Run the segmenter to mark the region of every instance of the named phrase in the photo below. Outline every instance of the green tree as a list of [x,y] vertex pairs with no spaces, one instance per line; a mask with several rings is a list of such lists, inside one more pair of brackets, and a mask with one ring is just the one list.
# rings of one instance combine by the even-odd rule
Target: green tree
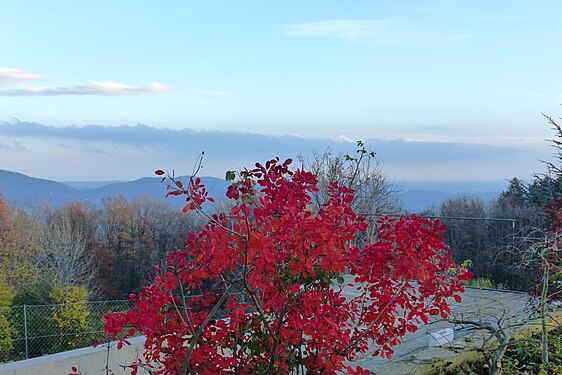
[[89,344],[88,338],[82,334],[91,330],[90,323],[88,319],[90,312],[87,302],[88,293],[85,287],[68,285],[54,288],[50,295],[55,305],[52,310],[52,318],[56,325],[60,331],[59,340],[60,350],[66,350],[75,348]]
[[15,293],[14,288],[8,285],[0,278],[0,363],[10,358],[10,356],[14,348],[13,338],[16,331],[14,328],[10,319],[12,311],[13,297],[14,299]]

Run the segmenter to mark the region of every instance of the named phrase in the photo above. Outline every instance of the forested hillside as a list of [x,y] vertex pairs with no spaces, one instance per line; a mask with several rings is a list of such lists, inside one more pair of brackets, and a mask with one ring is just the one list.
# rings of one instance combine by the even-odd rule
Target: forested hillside
[[491,281],[487,286],[499,286],[517,290],[528,290],[533,274],[533,266],[525,262],[527,244],[525,239],[531,232],[548,228],[549,222],[545,209],[548,202],[562,196],[562,177],[540,176],[528,185],[515,177],[511,180],[507,189],[496,199],[488,203],[471,196],[463,196],[446,200],[437,209],[424,211],[419,214],[423,216],[439,217],[447,227],[447,242],[455,251],[455,260],[460,264],[464,261],[469,260],[471,270],[477,278],[485,278]]
[[3,289],[14,290],[15,303],[25,304],[49,303],[49,292],[57,286],[79,285],[86,288],[91,298],[100,299],[126,298],[129,293],[137,291],[154,277],[154,265],[158,264],[168,252],[183,246],[187,233],[195,228],[195,218],[178,210],[159,200],[145,197],[129,201],[123,197],[103,199],[101,209],[84,203],[75,202],[57,208],[45,207],[27,212],[7,205],[4,200],[0,200],[0,283]]

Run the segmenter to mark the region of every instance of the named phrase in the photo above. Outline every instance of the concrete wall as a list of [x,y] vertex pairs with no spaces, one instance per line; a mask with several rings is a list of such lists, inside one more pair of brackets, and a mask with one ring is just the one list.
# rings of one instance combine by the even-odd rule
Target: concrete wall
[[[83,375],[106,375],[105,369],[108,350],[106,346],[99,346],[95,348],[90,347],[44,356],[16,362],[0,365],[0,375],[66,375],[71,372],[72,366],[78,368]],[[125,369],[120,365],[126,365],[130,364],[140,356],[143,352],[144,337],[137,337],[129,340],[132,345],[126,345],[121,350],[117,350],[114,344],[109,350],[109,368],[113,371],[115,375],[131,374],[131,369]],[[149,374],[143,370],[139,370],[138,374]]]

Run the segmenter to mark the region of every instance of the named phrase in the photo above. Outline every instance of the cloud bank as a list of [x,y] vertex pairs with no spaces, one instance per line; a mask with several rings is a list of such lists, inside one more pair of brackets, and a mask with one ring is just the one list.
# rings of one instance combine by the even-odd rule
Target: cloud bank
[[[278,150],[288,154],[303,153],[311,149],[318,151],[330,148],[337,153],[353,153],[355,149],[355,141],[347,139],[334,140],[317,138],[315,139],[298,137],[293,135],[275,136],[251,133],[243,133],[219,131],[199,131],[188,129],[157,128],[141,124],[133,126],[124,125],[112,127],[97,125],[57,127],[29,122],[17,121],[0,123],[0,136],[9,137],[17,137],[75,141],[106,142],[119,145],[127,145],[135,147],[166,147],[175,148],[187,145],[206,151],[209,147],[214,150],[225,150],[228,155],[234,147],[242,153],[263,152],[270,150]],[[515,152],[516,148],[470,143],[446,142],[420,142],[399,139],[395,140],[366,139],[387,161],[433,161],[442,160],[444,154],[448,160],[484,159],[500,157]]]
[[[205,150],[204,175],[223,177],[226,170],[239,170],[278,156],[284,158],[310,157],[314,151],[321,152],[329,148],[336,154],[354,154],[356,149],[355,142],[325,139],[215,131],[176,130],[167,128],[157,128],[145,125],[108,127],[98,125],[57,127],[27,122],[14,121],[0,123],[0,138],[3,144],[0,148],[0,169],[12,170],[38,177],[63,180],[86,180],[133,179],[151,175],[155,169],[176,169],[179,173],[188,174],[200,152]],[[365,143],[373,147],[384,165],[384,171],[391,178],[404,181],[409,180],[453,181],[474,180],[500,180],[514,177],[527,178],[545,169],[539,160],[549,159],[551,151],[546,143],[542,148],[515,145],[509,146],[496,146],[472,143],[426,142],[399,140],[365,139]]]

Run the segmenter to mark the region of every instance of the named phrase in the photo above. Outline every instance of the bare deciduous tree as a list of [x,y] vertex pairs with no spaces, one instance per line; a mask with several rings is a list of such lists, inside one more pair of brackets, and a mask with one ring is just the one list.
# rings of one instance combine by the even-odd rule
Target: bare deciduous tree
[[388,180],[383,171],[383,164],[372,149],[366,148],[362,141],[358,141],[355,155],[334,154],[332,149],[328,148],[322,153],[314,152],[309,160],[300,155],[299,160],[307,170],[317,175],[319,191],[313,193],[313,202],[317,209],[327,200],[330,183],[335,182],[355,190],[355,196],[352,205],[355,212],[365,217],[368,224],[368,231],[357,239],[359,245],[363,240],[370,242],[376,234],[376,222],[381,216],[400,214],[402,210],[397,195],[400,189],[394,182]]
[[149,197],[136,198],[130,202],[124,197],[104,199],[104,206],[100,219],[100,233],[103,238],[104,248],[107,254],[101,266],[104,276],[110,283],[107,293],[113,298],[119,298],[138,291],[154,277],[154,266],[161,263],[169,251],[176,250],[184,246],[187,233],[195,227],[192,215],[183,213],[179,210],[172,208],[168,204]]
[[95,273],[94,256],[93,252],[89,252],[87,245],[89,240],[83,228],[76,226],[70,215],[66,215],[61,211],[55,211],[50,214],[44,228],[42,238],[42,244],[46,251],[38,258],[39,268],[61,285],[81,285],[85,286],[90,290],[95,289],[94,282]]
[[355,190],[355,199],[352,206],[356,212],[373,215],[394,214],[401,212],[400,204],[395,194],[400,190],[394,182],[388,180],[383,171],[383,165],[373,150],[365,148],[363,142],[358,142],[357,155],[334,154],[330,147],[321,153],[315,152],[309,160],[301,155],[299,159],[307,170],[317,175],[319,191],[314,194],[314,203],[320,207],[327,199],[328,188],[330,183],[336,181]]

